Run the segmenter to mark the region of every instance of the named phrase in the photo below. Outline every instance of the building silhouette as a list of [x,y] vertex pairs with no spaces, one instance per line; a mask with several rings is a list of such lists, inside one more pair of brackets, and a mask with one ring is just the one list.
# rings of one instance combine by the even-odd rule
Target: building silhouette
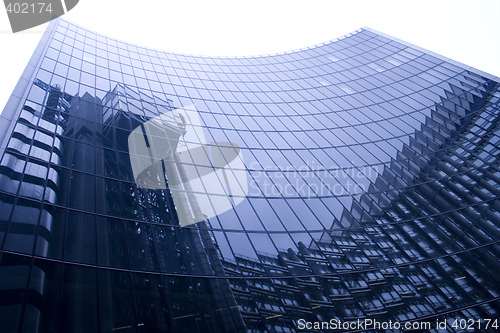
[[[460,332],[455,320],[500,318],[500,170],[500,79],[367,28],[326,43],[294,52],[254,57],[207,57],[177,54],[145,48],[108,38],[59,19],[51,23],[0,117],[0,332],[266,332],[325,331],[326,327],[301,329],[300,323],[346,322],[369,319],[381,322],[435,322],[446,320],[446,330]],[[190,226],[181,227],[170,188],[148,189],[138,185],[132,171],[128,142],[130,133],[151,119],[194,104],[201,120],[202,133],[213,142],[230,142],[240,146],[245,165],[247,196],[230,210]],[[192,199],[188,209],[200,209]],[[483,331],[496,331],[493,324]],[[425,330],[438,332],[435,325]]]

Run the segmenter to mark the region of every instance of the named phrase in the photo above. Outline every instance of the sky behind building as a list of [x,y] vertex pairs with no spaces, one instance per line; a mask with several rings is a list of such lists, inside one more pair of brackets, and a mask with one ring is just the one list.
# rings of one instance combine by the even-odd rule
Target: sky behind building
[[[75,8],[63,17],[68,20],[99,33],[140,45],[175,52],[206,55],[229,56],[246,56],[282,52],[307,47],[333,39],[365,26],[375,29],[500,77],[500,44],[498,40],[500,29],[500,0],[460,1],[306,1],[203,1],[109,0],[105,2],[94,0],[82,0]],[[2,9],[0,16],[0,41],[3,51],[0,56],[0,69],[2,76],[0,83],[0,106],[2,110],[47,25],[42,25],[20,33],[12,34],[6,12]]]

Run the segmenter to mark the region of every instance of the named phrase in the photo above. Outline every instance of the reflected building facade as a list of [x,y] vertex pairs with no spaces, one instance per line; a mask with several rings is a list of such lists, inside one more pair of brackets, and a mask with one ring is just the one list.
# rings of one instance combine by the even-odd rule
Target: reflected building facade
[[[60,19],[51,23],[1,115],[0,208],[0,331],[8,332],[298,332],[300,318],[308,322],[349,321],[368,318],[388,322],[448,320],[448,331],[461,331],[452,324],[455,319],[499,318],[500,314],[500,199],[500,96],[499,79],[369,29],[362,29],[331,42],[294,52],[256,57],[206,57],[175,54],[135,46],[91,32]],[[234,195],[234,206],[226,212],[182,228],[170,188],[148,190],[137,185],[132,171],[128,140],[131,132],[153,118],[193,104],[201,119],[200,130],[210,142],[229,142],[240,148],[245,166],[227,174],[245,173],[246,197]]]

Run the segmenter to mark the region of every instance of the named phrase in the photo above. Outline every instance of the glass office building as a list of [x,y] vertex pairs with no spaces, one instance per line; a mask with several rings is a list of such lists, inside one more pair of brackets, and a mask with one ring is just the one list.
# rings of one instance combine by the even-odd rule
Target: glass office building
[[[208,57],[177,54],[140,47],[103,36],[61,20],[52,21],[0,117],[0,332],[265,332],[326,331],[311,324],[371,319],[383,322],[445,322],[447,331],[462,331],[453,320],[500,317],[500,101],[499,79],[367,28],[324,44],[287,53],[252,57]],[[224,188],[229,176],[240,190],[228,189],[231,207],[212,214],[196,213],[202,205],[191,197],[181,206],[172,191],[174,181],[167,171],[154,175],[166,188],[148,188],[137,183],[131,160],[130,133],[159,116],[171,114],[189,107],[200,119],[193,131],[204,136],[209,147],[224,142],[236,146],[243,165],[227,168],[218,179]],[[204,216],[201,222],[180,226],[181,210]],[[173,127],[177,145],[182,145],[190,130]]]

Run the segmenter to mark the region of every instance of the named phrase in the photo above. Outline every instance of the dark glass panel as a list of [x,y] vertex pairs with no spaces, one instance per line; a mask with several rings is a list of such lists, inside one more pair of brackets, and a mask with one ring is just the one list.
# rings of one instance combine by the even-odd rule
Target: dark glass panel
[[41,219],[35,250],[35,255],[45,257],[60,259],[62,258],[62,253],[64,241],[64,234],[66,222],[66,214],[65,209],[47,205],[44,205],[41,214]]
[[177,273],[186,272],[186,268],[184,262],[179,243],[180,240],[174,227],[170,227],[161,225],[151,225],[152,233],[154,237],[157,248],[160,267],[162,272],[173,273]]
[[98,265],[125,268],[129,267],[128,260],[128,253],[126,231],[124,223],[132,223],[116,219],[101,217],[97,217],[97,239]]
[[8,221],[10,220],[10,216],[14,205],[14,197],[10,195],[6,194],[0,194],[0,245],[2,245],[3,247],[4,236],[8,226]]
[[98,271],[99,295],[98,294],[99,301],[98,305],[99,313],[99,319],[101,332],[112,332],[116,331],[125,332],[136,332],[137,325],[135,324],[134,313],[134,303],[132,293],[132,287],[130,281],[130,276],[128,272],[101,269]]
[[94,157],[95,151],[94,146],[81,142],[75,141],[73,147],[73,152],[72,167],[76,170],[85,172],[90,173],[95,173],[95,155]]
[[5,239],[4,249],[23,253],[32,254],[35,240],[36,231],[38,227],[40,213],[41,211],[40,203],[33,201],[19,198],[14,208],[9,226],[8,232]]
[[27,291],[26,290],[29,275],[30,263],[29,258],[3,253],[0,258],[0,328],[2,332],[17,332],[20,322]]
[[27,301],[28,305],[23,321],[23,331],[32,333],[33,327],[39,326],[40,332],[52,332],[57,331],[57,322],[59,314],[59,310],[62,280],[62,264],[57,262],[36,259],[32,267],[30,278],[29,293]]
[[64,253],[64,260],[73,261],[83,263],[95,264],[96,260],[96,236],[95,215],[74,211],[68,211],[65,234]]
[[137,274],[132,274],[132,287],[135,303],[135,309],[137,324],[137,331],[147,333],[152,332],[161,333],[173,330],[169,322],[167,300],[165,293],[165,288],[162,283],[161,277],[155,275]]
[[95,211],[95,196],[96,192],[95,181],[95,176],[75,171],[71,171],[70,188],[68,195],[69,205],[72,208],[84,210],[92,212]]
[[58,331],[63,332],[86,333],[99,331],[98,324],[98,308],[97,281],[97,268],[65,264],[64,270]]
[[157,271],[159,268],[157,255],[154,243],[154,239],[151,232],[151,228],[147,223],[130,222],[126,222],[125,227],[127,231],[127,235],[129,254],[129,260],[131,269],[153,271]]
[[202,324],[200,321],[200,314],[198,309],[199,305],[194,299],[196,290],[190,277],[163,277],[163,284],[168,294],[168,304],[170,315],[172,319],[173,332],[189,333],[194,332],[204,332]]

